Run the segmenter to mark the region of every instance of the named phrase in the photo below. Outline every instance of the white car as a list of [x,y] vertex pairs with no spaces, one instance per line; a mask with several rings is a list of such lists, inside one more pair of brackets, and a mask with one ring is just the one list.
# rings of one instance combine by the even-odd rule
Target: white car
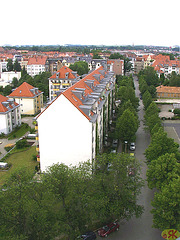
[[136,147],[134,142],[130,143],[130,150],[134,151]]

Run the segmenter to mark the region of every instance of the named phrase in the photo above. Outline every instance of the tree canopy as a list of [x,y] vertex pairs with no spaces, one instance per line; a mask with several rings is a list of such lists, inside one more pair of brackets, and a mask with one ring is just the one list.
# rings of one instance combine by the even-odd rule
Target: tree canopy
[[175,140],[167,137],[167,133],[162,130],[164,129],[160,128],[159,128],[158,132],[157,132],[152,135],[152,139],[150,144],[146,150],[145,151],[145,155],[147,160],[150,161],[155,160],[162,155],[163,155],[167,153],[173,153],[177,154],[178,153],[178,149],[179,145],[173,141]]
[[175,178],[162,188],[160,192],[155,193],[154,199],[152,203],[153,208],[151,212],[153,213],[153,227],[163,230],[166,229],[180,229],[180,211],[179,213],[180,205],[180,176],[177,178]]
[[166,153],[166,154],[161,156],[155,160],[152,160],[148,167],[147,174],[147,179],[149,188],[156,188],[160,190],[161,188],[165,186],[172,180],[180,175],[180,162],[179,164],[173,153]]
[[89,72],[88,63],[83,61],[78,61],[80,62],[75,62],[75,63],[70,65],[70,69],[74,70],[72,71],[77,71],[78,75],[82,76],[83,74],[87,74]]
[[136,140],[135,139],[135,134],[139,126],[139,122],[136,116],[128,109],[126,109],[123,113],[117,120],[116,125],[116,129],[117,137],[123,141],[128,141],[128,142]]
[[[64,236],[71,240],[77,239],[76,237],[89,229],[95,228],[107,221],[117,219],[128,219],[134,216],[139,217],[143,210],[142,206],[137,204],[136,200],[142,186],[143,182],[140,176],[140,167],[136,160],[127,154],[102,154],[97,157],[97,164],[92,174],[92,164],[88,162],[81,163],[77,166],[69,167],[63,164],[56,164],[50,167],[46,173],[41,177],[41,181],[37,182],[33,177],[34,173],[30,172],[26,169],[20,169],[11,175],[5,186],[6,190],[0,193],[1,206],[0,223],[1,224],[0,235],[3,239],[25,239],[29,240],[34,239],[45,240],[53,239],[56,237]],[[130,177],[127,170],[133,166],[136,170],[136,174]],[[111,168],[108,172],[107,163],[111,163]]]

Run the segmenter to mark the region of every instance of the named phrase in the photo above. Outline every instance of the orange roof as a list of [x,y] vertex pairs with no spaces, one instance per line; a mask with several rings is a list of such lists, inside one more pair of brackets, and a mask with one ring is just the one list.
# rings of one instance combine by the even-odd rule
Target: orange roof
[[180,93],[180,87],[174,87],[166,86],[160,85],[162,86],[158,86],[156,89],[157,93]]
[[[67,89],[63,92],[61,94],[65,96],[82,114],[89,120],[90,120],[90,117],[85,114],[80,107],[80,105],[83,105],[82,101],[77,97],[75,95],[73,92],[73,90],[75,90],[78,88],[84,89],[84,92],[85,96],[92,93],[93,91],[93,89],[88,86],[85,81],[88,80],[93,80],[94,82],[94,86],[98,85],[100,82],[93,76],[96,74],[100,74],[100,80],[104,78],[104,77],[100,71],[101,70],[103,70],[103,68],[102,66],[100,67],[84,77],[84,78],[79,81]],[[38,117],[57,99],[60,95],[55,99],[54,99],[50,105],[42,112],[38,115]],[[93,115],[92,111],[91,114],[92,115]],[[106,71],[105,73],[107,73]]]
[[[42,92],[36,88],[25,82],[23,83],[10,94],[9,97],[33,97],[38,95]],[[35,92],[32,91],[32,89],[35,89]]]
[[[8,98],[0,94],[0,112],[7,112],[9,109],[1,102],[7,102]],[[12,104],[9,103],[8,106],[12,109],[13,108]],[[12,103],[16,106],[17,106],[20,105],[15,102]]]
[[47,57],[48,56],[33,56],[35,57],[30,57],[28,61],[28,65],[45,65]]
[[66,77],[66,73],[69,72],[68,79],[73,79],[77,78],[73,75],[75,74],[72,74],[73,71],[69,68],[65,66],[63,66],[63,67],[50,77],[50,79],[55,79],[56,78],[56,74],[59,73],[59,75],[58,79],[65,79]]
[[85,82],[87,80],[94,80],[94,86],[95,86],[100,83],[99,82],[94,76],[96,74],[100,74],[100,79],[104,78],[100,72],[98,71],[103,69],[102,65],[101,67],[95,70],[73,85],[65,91],[62,94],[77,108],[78,108],[79,111],[90,120],[89,116],[88,116],[78,107],[81,105],[83,105],[81,100],[74,95],[72,91],[76,89],[74,88],[81,88],[85,89],[84,94],[85,92],[85,96],[93,92],[93,88],[92,90]]

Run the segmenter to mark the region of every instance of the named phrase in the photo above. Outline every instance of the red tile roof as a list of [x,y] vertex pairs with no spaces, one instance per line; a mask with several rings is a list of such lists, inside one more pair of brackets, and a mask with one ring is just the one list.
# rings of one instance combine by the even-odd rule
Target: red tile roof
[[[4,113],[8,111],[9,110],[6,106],[1,103],[3,102],[7,102],[8,98],[0,94],[0,110],[1,114],[3,111]],[[9,102],[8,106],[12,109],[13,107]],[[15,102],[12,103],[16,106],[17,106],[20,105]]]
[[48,56],[33,56],[35,57],[30,57],[28,61],[28,64],[26,65],[45,65],[47,57]]
[[166,86],[160,85],[162,86],[158,86],[156,89],[156,92],[159,93],[180,93],[180,87],[174,87]]
[[34,94],[31,90],[36,88],[33,87],[33,86],[25,82],[23,83],[10,94],[9,97],[20,97],[18,98],[22,97],[24,98],[29,97],[33,97],[41,93],[41,91],[37,89]]
[[[104,78],[104,77],[100,71],[101,70],[103,70],[103,68],[102,66],[100,67],[84,77],[84,78],[79,81],[67,89],[63,92],[61,94],[65,96],[82,114],[89,120],[90,120],[90,117],[85,114],[80,107],[80,105],[83,105],[82,101],[77,97],[75,95],[72,91],[78,88],[83,88],[85,96],[92,93],[93,91],[93,89],[92,89],[87,85],[85,81],[88,80],[93,80],[94,82],[94,86],[98,85],[100,82],[93,76],[96,74],[100,74],[100,80]],[[41,113],[38,116],[38,117],[57,99],[60,95],[55,99],[54,99],[50,105]],[[105,74],[107,73],[106,71]]]
[[63,66],[63,67],[50,77],[50,79],[55,79],[56,77],[56,73],[59,73],[59,75],[58,79],[65,79],[67,71],[68,73],[69,71],[68,79],[73,79],[77,78],[73,75],[75,74],[72,74],[73,71],[69,68],[65,66]]
[[81,100],[74,95],[76,94],[73,94],[72,90],[75,90],[75,88],[81,88],[85,89],[84,94],[85,92],[85,96],[93,92],[93,88],[92,90],[85,82],[87,80],[94,80],[94,86],[95,86],[100,83],[99,82],[93,75],[97,74],[101,74],[100,79],[104,78],[103,77],[99,70],[103,70],[103,69],[102,65],[101,67],[95,70],[76,83],[72,86],[62,93],[77,109],[90,120],[89,116],[88,116],[78,107],[81,105],[83,105]]

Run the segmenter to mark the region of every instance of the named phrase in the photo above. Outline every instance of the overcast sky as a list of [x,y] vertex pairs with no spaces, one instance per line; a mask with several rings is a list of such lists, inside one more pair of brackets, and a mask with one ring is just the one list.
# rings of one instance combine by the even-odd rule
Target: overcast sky
[[180,45],[180,0],[173,0],[169,1],[161,0],[153,0],[149,1],[143,0],[93,0],[89,1],[85,0],[33,0],[29,1],[21,0],[9,0],[0,2],[1,14],[1,23],[0,46],[7,45],[53,45],[76,44],[101,45],[150,45],[169,46]]

